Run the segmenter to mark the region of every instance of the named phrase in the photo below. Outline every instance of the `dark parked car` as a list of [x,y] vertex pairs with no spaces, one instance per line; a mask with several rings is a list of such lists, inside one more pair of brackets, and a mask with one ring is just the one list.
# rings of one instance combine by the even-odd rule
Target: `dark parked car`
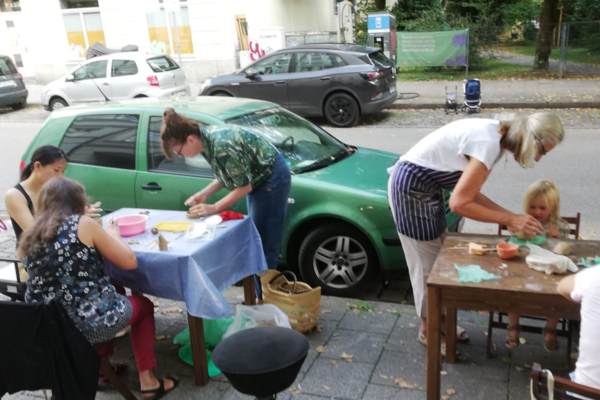
[[310,117],[323,116],[334,126],[345,127],[355,124],[362,115],[378,112],[396,99],[396,78],[394,65],[378,48],[374,48],[348,44],[313,44],[278,50],[257,61],[236,73],[220,76],[206,80],[201,88],[200,95],[236,96],[266,100],[277,103],[301,115]]
[[6,56],[0,55],[0,107],[11,107],[16,110],[24,107],[26,103],[28,92],[21,76],[11,59]]

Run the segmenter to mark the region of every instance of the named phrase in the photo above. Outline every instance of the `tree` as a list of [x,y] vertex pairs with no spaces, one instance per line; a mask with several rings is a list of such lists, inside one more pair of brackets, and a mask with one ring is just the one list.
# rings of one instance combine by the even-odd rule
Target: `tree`
[[375,5],[378,10],[385,10],[386,8],[386,1],[384,0],[375,0]]
[[537,39],[534,63],[534,69],[547,70],[549,69],[549,58],[552,48],[554,28],[556,28],[559,14],[559,0],[544,0],[541,7],[539,23],[539,30]]

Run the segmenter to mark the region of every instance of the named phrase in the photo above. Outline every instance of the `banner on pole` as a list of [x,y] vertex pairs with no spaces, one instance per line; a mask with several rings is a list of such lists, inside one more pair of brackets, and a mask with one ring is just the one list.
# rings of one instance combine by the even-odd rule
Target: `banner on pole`
[[397,66],[404,67],[427,66],[464,66],[468,65],[468,29],[463,30],[434,32],[397,32]]

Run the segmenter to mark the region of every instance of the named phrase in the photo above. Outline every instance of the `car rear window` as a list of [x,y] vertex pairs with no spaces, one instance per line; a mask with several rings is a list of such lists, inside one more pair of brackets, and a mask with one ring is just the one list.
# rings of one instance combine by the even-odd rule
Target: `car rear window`
[[9,58],[5,57],[0,57],[0,76],[16,74],[17,73],[17,69],[15,67],[13,63]]
[[158,56],[147,59],[148,64],[155,73],[173,70],[178,69],[179,65],[174,61],[170,58],[166,56]]
[[376,51],[376,52],[371,53],[370,52],[369,57],[376,66],[386,68],[393,67],[393,62],[380,51]]

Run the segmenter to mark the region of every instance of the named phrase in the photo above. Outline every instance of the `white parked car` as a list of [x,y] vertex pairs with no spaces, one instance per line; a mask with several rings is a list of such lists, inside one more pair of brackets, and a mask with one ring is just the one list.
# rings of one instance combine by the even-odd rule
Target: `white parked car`
[[182,68],[167,55],[150,55],[138,52],[120,52],[92,58],[87,60],[63,77],[46,85],[42,93],[42,105],[49,111],[78,103],[102,102],[106,101],[145,97],[166,97],[179,94],[190,94],[190,88]]

